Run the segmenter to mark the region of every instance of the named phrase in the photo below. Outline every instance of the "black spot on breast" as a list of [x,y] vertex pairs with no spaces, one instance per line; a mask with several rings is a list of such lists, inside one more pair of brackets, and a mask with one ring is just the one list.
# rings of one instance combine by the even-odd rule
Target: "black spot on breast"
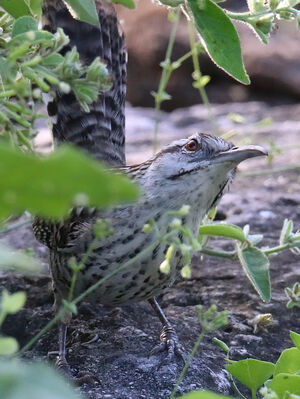
[[152,260],[153,260],[157,257],[159,249],[160,249],[160,244],[158,244],[154,249],[152,255]]

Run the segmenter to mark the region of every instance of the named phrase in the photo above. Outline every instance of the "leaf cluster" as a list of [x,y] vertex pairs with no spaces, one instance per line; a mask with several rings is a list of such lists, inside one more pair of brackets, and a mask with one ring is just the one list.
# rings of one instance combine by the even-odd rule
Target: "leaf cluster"
[[48,93],[54,97],[56,88],[65,93],[72,90],[78,101],[86,112],[90,112],[88,105],[97,99],[100,90],[105,91],[110,88],[111,82],[106,68],[97,57],[91,65],[85,66],[81,64],[76,47],[62,56],[59,52],[70,40],[59,27],[55,34],[38,29],[38,23],[33,17],[25,15],[14,20],[4,13],[0,19],[0,24],[3,34],[0,38],[0,69],[2,89],[0,96],[0,116],[1,126],[0,135],[9,138],[11,142],[31,149],[31,142],[36,133],[33,124],[36,118],[40,117],[35,106],[42,101],[42,94]]

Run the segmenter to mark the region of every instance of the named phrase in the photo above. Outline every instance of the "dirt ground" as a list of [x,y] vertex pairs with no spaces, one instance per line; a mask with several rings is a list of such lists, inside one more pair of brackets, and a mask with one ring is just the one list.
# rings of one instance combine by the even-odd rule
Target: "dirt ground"
[[[176,330],[180,340],[187,352],[191,350],[201,330],[196,314],[196,305],[208,307],[214,303],[221,310],[230,310],[229,324],[224,328],[206,336],[178,392],[187,392],[197,389],[208,389],[225,394],[233,394],[228,375],[224,368],[224,355],[211,341],[213,336],[220,338],[230,346],[231,359],[253,357],[268,361],[276,361],[281,351],[290,346],[289,330],[300,332],[300,309],[287,310],[284,288],[300,280],[300,258],[287,250],[271,260],[272,302],[263,303],[251,285],[238,262],[205,256],[195,255],[193,259],[193,275],[191,280],[180,280],[160,297],[160,303]],[[90,399],[157,399],[168,398],[182,367],[181,362],[157,369],[160,356],[148,357],[149,352],[159,339],[160,323],[147,302],[113,309],[94,304],[82,303],[79,308],[79,315],[73,319],[68,335],[68,359],[74,373],[89,371],[98,377],[99,381],[86,383],[79,389]],[[298,145],[300,134],[300,106],[290,106],[271,108],[262,103],[250,103],[239,106],[219,106],[215,108],[216,117],[223,130],[235,129],[236,135],[232,141],[243,142],[251,131],[254,143],[269,146],[270,140],[284,151],[275,160],[273,166],[269,166],[263,161],[249,161],[241,168],[241,172],[220,204],[219,213],[228,222],[243,226],[249,223],[252,234],[263,233],[263,245],[277,246],[282,223],[286,217],[294,220],[295,229],[300,228],[300,197],[299,170],[255,176],[245,176],[254,170],[259,173],[267,169],[290,166],[300,162],[300,149]],[[50,279],[46,276],[34,278],[5,275],[0,276],[0,290],[4,287],[12,292],[26,290],[28,297],[25,308],[16,315],[7,318],[3,328],[4,333],[16,337],[22,346],[43,327],[53,316],[52,306],[53,298],[49,287]],[[198,106],[165,115],[161,128],[162,143],[176,137],[185,137],[195,130],[208,131],[204,107]],[[128,109],[128,157],[130,164],[151,153],[149,136],[152,124],[151,116],[148,110]],[[47,264],[46,250],[35,242],[29,225],[11,233],[0,240],[17,248],[34,248],[46,266]],[[47,352],[57,350],[57,336],[54,328],[45,334],[25,355],[25,359],[50,360]],[[275,323],[265,331],[254,332],[248,321],[260,313],[272,313]],[[233,109],[237,109],[246,118],[245,125],[237,125],[225,118]],[[230,249],[230,241],[218,239],[214,244],[224,249]],[[259,127],[258,122],[264,117],[270,117],[274,120],[271,125]],[[140,151],[136,151],[137,140]]]

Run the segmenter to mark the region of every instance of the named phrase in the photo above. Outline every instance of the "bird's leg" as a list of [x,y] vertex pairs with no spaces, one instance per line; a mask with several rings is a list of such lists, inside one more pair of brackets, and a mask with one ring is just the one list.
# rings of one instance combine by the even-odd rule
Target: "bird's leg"
[[80,371],[75,378],[73,375],[71,369],[66,359],[66,341],[67,329],[68,323],[61,321],[59,323],[59,348],[58,357],[55,364],[57,369],[61,371],[77,385],[81,385],[85,383],[92,383],[96,381],[100,382],[99,381],[98,377],[86,371]]
[[160,344],[154,347],[152,351],[150,352],[150,356],[162,352],[167,352],[165,357],[163,361],[159,365],[159,369],[162,365],[170,363],[174,359],[175,355],[179,356],[185,362],[185,354],[183,349],[179,341],[176,333],[157,301],[155,297],[148,300],[150,304],[158,316],[163,326],[163,328],[160,337]]
[[58,369],[61,370],[68,375],[71,375],[71,372],[70,367],[66,359],[66,340],[67,328],[67,324],[61,321],[59,323],[59,350],[58,357],[55,364]]

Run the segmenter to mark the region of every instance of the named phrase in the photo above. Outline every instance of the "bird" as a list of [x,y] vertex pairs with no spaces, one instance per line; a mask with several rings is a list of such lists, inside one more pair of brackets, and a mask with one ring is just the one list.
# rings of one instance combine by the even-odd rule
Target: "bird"
[[[57,89],[55,98],[48,106],[48,114],[55,117],[53,134],[56,144],[70,142],[119,173],[125,173],[140,189],[139,199],[135,202],[118,205],[106,210],[86,207],[74,207],[66,220],[55,222],[35,217],[33,228],[36,238],[50,249],[50,265],[56,306],[58,310],[69,294],[72,275],[70,260],[80,261],[93,242],[93,249],[86,258],[83,267],[78,273],[74,295],[80,295],[100,280],[110,275],[107,279],[88,295],[85,299],[106,305],[115,306],[147,300],[163,324],[160,341],[151,354],[163,352],[165,356],[164,362],[171,362],[177,355],[184,358],[184,351],[172,326],[155,298],[167,287],[173,284],[183,264],[182,253],[177,249],[171,259],[169,273],[164,273],[160,267],[169,248],[169,242],[156,238],[158,229],[161,238],[170,232],[171,214],[185,205],[189,206],[189,212],[184,215],[181,222],[196,234],[204,217],[219,201],[234,177],[239,163],[249,158],[267,155],[267,151],[261,146],[250,145],[237,147],[221,138],[210,134],[197,132],[191,136],[173,142],[159,151],[148,160],[138,165],[126,166],[125,155],[125,108],[127,55],[124,36],[121,30],[114,7],[110,3],[100,0],[96,1],[99,18],[99,26],[93,26],[85,22],[75,20],[62,0],[45,0],[44,5],[44,28],[53,32],[60,26],[71,39],[63,54],[76,46],[83,62],[90,63],[97,55],[105,62],[113,82],[109,91],[99,93],[99,98],[90,107],[90,112],[86,113],[79,105],[73,93],[62,93]],[[69,314],[59,322],[59,350],[57,366],[62,369],[69,369],[66,357],[66,334],[70,318]],[[112,234],[98,240],[95,236],[95,225],[99,219],[109,220]],[[146,232],[143,227],[151,222],[155,222],[157,229]],[[175,239],[184,244],[185,237],[178,231]],[[129,262],[128,268],[119,267]]]

